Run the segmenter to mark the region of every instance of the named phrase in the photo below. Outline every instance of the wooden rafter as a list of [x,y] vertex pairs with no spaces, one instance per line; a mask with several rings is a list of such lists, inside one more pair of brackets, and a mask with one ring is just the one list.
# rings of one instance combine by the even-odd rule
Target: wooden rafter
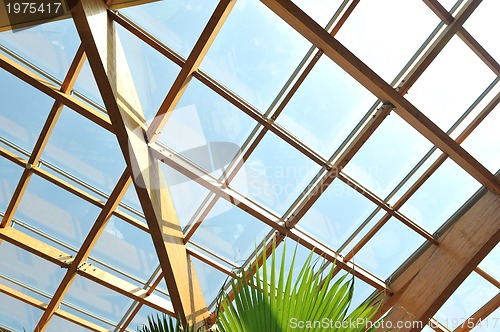
[[[407,267],[401,275],[396,278],[392,286],[395,294],[391,297],[385,295],[384,309],[381,313],[389,308],[392,308],[385,318],[386,322],[391,321],[396,327],[396,322],[405,321],[421,321],[425,325],[456,289],[474,269],[481,260],[489,253],[500,240],[500,216],[498,212],[500,205],[500,196],[487,191],[458,220],[448,227],[439,240],[439,246],[431,246],[425,249],[415,261]],[[416,331],[416,329],[404,328],[399,331]]]
[[[63,108],[63,104],[57,101],[55,101],[39,136],[28,161],[27,165],[38,165],[43,151],[54,128],[58,118]],[[14,215],[25,191],[29,183],[32,173],[32,167],[26,167],[23,172],[10,201],[3,218],[0,223],[0,227],[6,227]],[[67,93],[71,90],[82,67],[85,60],[85,55],[81,44],[71,64],[67,74],[60,89],[61,93]]]
[[[394,105],[394,111],[425,137],[454,160],[460,166],[477,180],[490,190],[496,193],[500,193],[500,184],[498,179],[481,164],[445,133],[419,110],[352,53],[326,31],[290,0],[262,0],[262,2],[307,39],[321,49],[335,62],[343,69],[382,101]],[[480,1],[471,0],[462,11],[471,13]],[[462,15],[464,20],[468,15]],[[453,22],[459,24],[459,19]]]
[[169,117],[181,98],[191,79],[193,74],[198,68],[215,38],[235,4],[237,0],[220,0],[214,12],[197,41],[178,75],[150,125],[147,132],[148,141],[153,142],[158,138]]
[[[76,277],[77,271],[81,265],[86,261],[101,234],[104,230],[108,221],[111,217],[113,212],[117,207],[127,190],[132,181],[130,174],[127,168],[123,173],[105,205],[96,220],[84,241],[80,247],[77,254],[69,267],[41,317],[36,326],[35,331],[44,332],[51,318],[55,311],[59,306]],[[147,297],[151,293],[146,293]]]
[[279,216],[263,207],[252,200],[219,181],[206,171],[188,161],[170,149],[162,147],[156,144],[152,144],[150,148],[155,157],[184,175],[190,179],[198,183],[216,194],[230,203],[252,215],[277,231],[280,235],[287,236],[311,250],[315,250],[316,253],[323,256],[328,260],[332,262],[336,262],[338,266],[348,271],[354,271],[359,278],[377,289],[385,291],[389,291],[383,281],[364,269],[358,265],[351,262],[344,262],[342,258],[333,250],[294,229],[287,228],[280,220]]
[[140,103],[114,23],[108,15],[108,8],[101,0],[83,0],[73,2],[72,16],[86,52],[93,73],[100,91],[126,162],[133,175],[134,185],[145,215],[175,311],[181,318],[184,324],[192,324],[201,325],[208,316],[206,305],[193,267],[188,263],[186,247],[183,241],[183,234],[160,165],[150,154],[146,137],[146,123]]
[[[154,294],[147,296],[145,290],[139,288],[135,285],[103,270],[88,263],[82,263],[77,269],[77,274],[134,300],[139,301],[159,311],[170,315],[175,316],[172,304],[168,301]],[[69,268],[75,258],[71,255],[44,242],[30,236],[14,228],[9,227],[0,229],[0,238],[16,246],[63,268]]]
[[[76,324],[85,328],[91,331],[102,332],[107,332],[108,330],[94,323],[88,321],[82,318],[69,313],[59,308],[57,308],[54,313],[54,315]],[[10,296],[16,299],[41,310],[45,310],[46,304],[39,300],[20,292],[5,285],[0,284],[0,292]]]
[[[490,322],[486,320],[493,312],[500,307],[500,293],[496,293],[498,294],[495,296],[483,306],[479,309],[467,319],[458,327],[453,332],[467,332],[471,330],[478,325],[488,327],[494,327],[499,323],[493,320]],[[499,319],[496,316],[495,319]]]
[[[398,200],[393,206],[393,209],[397,210],[403,206],[412,196],[449,157],[443,152],[415,182]],[[458,136],[455,141],[460,144],[473,132],[473,131],[495,108],[500,102],[500,93],[497,94],[476,117]],[[346,255],[346,259],[352,259],[356,253],[360,251],[376,233],[392,216],[387,212],[370,230]]]

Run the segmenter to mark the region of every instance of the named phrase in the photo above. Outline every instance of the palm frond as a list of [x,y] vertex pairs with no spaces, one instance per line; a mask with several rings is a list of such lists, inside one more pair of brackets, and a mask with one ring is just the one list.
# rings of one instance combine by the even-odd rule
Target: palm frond
[[232,281],[230,287],[234,295],[234,300],[230,300],[226,294],[222,296],[218,306],[219,310],[217,324],[220,331],[227,332],[281,332],[294,330],[307,331],[363,331],[367,328],[362,322],[366,322],[374,316],[378,308],[369,301],[364,303],[348,314],[354,291],[354,278],[347,274],[335,280],[333,275],[334,267],[332,266],[327,273],[316,273],[313,258],[313,252],[311,252],[296,278],[292,275],[296,261],[296,248],[292,257],[290,270],[285,271],[285,249],[280,262],[276,261],[275,247],[273,249],[269,266],[266,255],[266,251],[263,247],[260,253],[264,257],[262,267],[253,266],[256,272],[253,277],[249,277],[249,271],[242,271],[241,277]]

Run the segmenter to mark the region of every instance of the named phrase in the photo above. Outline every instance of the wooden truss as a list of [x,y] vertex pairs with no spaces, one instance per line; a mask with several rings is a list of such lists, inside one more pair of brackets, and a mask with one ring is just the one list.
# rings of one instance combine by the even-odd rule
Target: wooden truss
[[[65,275],[47,304],[0,283],[0,292],[44,311],[35,330],[44,332],[53,316],[58,316],[93,331],[105,331],[103,327],[62,310],[65,295],[78,275],[135,300],[118,327],[123,332],[143,305],[199,326],[208,320],[210,315],[194,269],[192,257],[231,277],[236,264],[191,242],[191,238],[219,200],[223,199],[268,225],[273,230],[263,242],[270,251],[273,242],[278,244],[288,237],[337,264],[337,269],[350,272],[379,291],[387,321],[433,321],[436,332],[448,330],[432,317],[463,280],[474,270],[498,288],[500,282],[476,266],[500,240],[498,212],[499,206],[500,181],[460,145],[500,103],[500,93],[496,94],[454,140],[406,99],[405,95],[452,38],[457,35],[497,76],[494,85],[500,80],[500,65],[462,25],[480,4],[481,0],[464,0],[455,12],[450,13],[436,0],[422,0],[442,20],[434,38],[426,43],[393,83],[387,83],[334,37],[359,4],[360,0],[345,0],[327,27],[323,28],[290,0],[260,0],[273,12],[312,43],[312,47],[268,110],[258,110],[198,68],[235,4],[236,0],[220,0],[189,56],[185,59],[115,10],[121,7],[139,5],[150,1],[141,0],[133,1],[71,0],[72,13],[58,19],[73,19],[82,42],[63,81],[56,85],[37,70],[8,55],[0,54],[0,67],[55,100],[33,150],[28,156],[0,146],[0,156],[24,169],[0,223],[0,240],[6,241],[65,269]],[[276,121],[319,60],[325,54],[379,99],[338,152],[329,158],[324,157],[284,128]],[[232,161],[224,178],[217,178],[194,163],[156,141],[193,77],[256,121],[256,127],[243,146],[241,155]],[[65,175],[58,176],[39,165],[46,145],[64,105],[116,136],[127,166],[111,194],[104,199],[72,184]],[[389,199],[377,196],[361,183],[343,172],[344,168],[370,138],[391,111],[396,113],[431,142],[443,153],[392,206],[387,203]],[[279,215],[234,189],[230,184],[267,133],[271,132],[319,166],[321,170],[284,215]],[[16,211],[33,176],[43,178],[99,208],[100,213],[76,254],[56,248],[23,232],[22,222],[15,219]],[[383,217],[343,255],[295,227],[335,179],[348,185],[376,205],[377,211],[385,211]],[[483,191],[467,205],[461,216],[449,221],[441,234],[430,234],[399,210],[448,157],[484,186]],[[151,235],[160,266],[143,287],[138,287],[126,280],[92,265],[88,260],[95,245],[112,215]],[[117,31],[117,24],[123,27],[181,68],[151,124],[147,125]],[[385,281],[353,262],[353,258],[392,217],[426,240],[426,244],[395,278]],[[186,229],[181,228],[162,170],[162,162],[210,191]],[[105,105],[105,113],[72,95],[73,86],[87,58]],[[120,202],[131,184],[139,197],[145,223],[121,206]],[[471,316],[469,321],[476,322],[487,317],[499,306],[498,294]],[[163,278],[166,282],[170,301],[153,293]],[[250,256],[245,264],[261,263],[263,258]],[[17,28],[43,23],[38,21],[9,27]],[[472,327],[463,325],[455,331],[468,331]],[[355,232],[343,247],[356,238]],[[0,15],[0,24],[6,18]]]

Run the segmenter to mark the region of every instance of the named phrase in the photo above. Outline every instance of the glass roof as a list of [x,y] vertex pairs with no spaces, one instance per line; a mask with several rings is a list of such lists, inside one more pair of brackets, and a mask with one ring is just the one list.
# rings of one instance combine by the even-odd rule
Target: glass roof
[[[385,104],[259,0],[238,0],[185,85],[157,141],[170,155],[161,166],[206,303],[211,309],[230,272],[253,262],[255,248],[272,240],[276,232],[269,220],[297,231],[299,261],[309,254],[304,242],[323,245],[374,277],[371,285],[356,274],[356,305],[376,291],[377,282],[383,284],[422,244],[433,245],[432,236],[480,188],[482,184],[393,110]],[[95,118],[108,115],[87,58],[78,59],[81,42],[71,18],[0,32],[0,63],[12,63],[21,70],[0,69],[0,206],[1,230],[11,227],[37,246],[17,247],[8,240],[0,240],[0,294],[0,328],[33,330],[43,312],[38,303],[49,303],[77,252],[88,249],[89,257],[82,264],[92,264],[101,277],[80,272],[61,301],[60,312],[49,321],[47,331],[75,331],[98,330],[133,331],[153,314],[170,310],[170,298],[137,193],[133,185],[123,190],[124,195],[90,248],[81,248],[91,229],[104,211],[127,166],[115,134]],[[447,34],[447,26],[434,11],[437,1],[296,0],[292,1],[400,93],[459,144],[493,174],[499,171],[500,76],[498,32],[500,1],[484,0],[446,44],[435,42]],[[192,53],[219,2],[215,0],[147,1],[117,9],[116,25],[147,124],[151,124],[165,99]],[[433,317],[451,329],[454,317],[469,318],[499,292],[500,251],[497,245]],[[59,103],[51,92],[69,81],[74,81],[63,95],[80,102],[96,116]],[[467,0],[438,1],[455,17]],[[19,72],[23,70],[40,77],[35,83]],[[381,125],[365,134],[372,121],[380,118]],[[333,181],[328,182],[338,164],[345,165]],[[79,326],[64,315],[75,315],[83,321]],[[131,289],[146,291],[147,297],[138,298]],[[24,294],[23,302],[13,295],[16,291]],[[296,244],[290,240],[286,251],[292,251]],[[494,331],[483,325],[474,330]],[[465,30],[478,42],[472,44]]]

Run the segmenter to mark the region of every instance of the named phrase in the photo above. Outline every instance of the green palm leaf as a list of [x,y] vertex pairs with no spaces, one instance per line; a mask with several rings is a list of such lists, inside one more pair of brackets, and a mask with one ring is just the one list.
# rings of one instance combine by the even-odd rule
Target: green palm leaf
[[242,277],[231,281],[231,289],[234,295],[233,302],[224,294],[220,299],[217,323],[218,330],[225,332],[257,332],[264,331],[268,332],[301,331],[365,331],[366,327],[364,323],[373,317],[379,308],[368,301],[359,306],[348,315],[354,288],[354,278],[346,275],[335,281],[333,277],[333,265],[326,275],[316,273],[313,258],[313,252],[311,252],[296,278],[292,277],[296,258],[296,248],[291,261],[291,268],[285,272],[285,248],[280,262],[276,261],[275,247],[273,249],[269,267],[264,247],[260,253],[264,257],[261,269],[256,268],[254,277],[248,278],[249,271],[242,271]]

